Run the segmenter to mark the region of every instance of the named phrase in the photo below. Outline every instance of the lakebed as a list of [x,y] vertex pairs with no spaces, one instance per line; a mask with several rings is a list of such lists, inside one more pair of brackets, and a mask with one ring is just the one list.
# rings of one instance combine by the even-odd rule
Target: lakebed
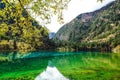
[[47,51],[35,51],[33,52],[23,52],[25,53],[17,52],[1,52],[0,55],[0,80],[33,80],[41,73],[46,69],[49,61],[53,61],[52,62],[54,65],[60,72],[63,75],[68,79],[73,80],[97,80],[95,79],[102,80],[119,80],[120,78],[120,54],[113,53],[107,52],[87,52],[83,51],[77,52],[65,52]]

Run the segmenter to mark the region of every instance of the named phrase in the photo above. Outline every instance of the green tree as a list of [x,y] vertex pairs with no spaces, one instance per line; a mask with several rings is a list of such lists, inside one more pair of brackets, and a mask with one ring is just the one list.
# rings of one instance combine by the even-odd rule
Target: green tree
[[[12,2],[15,3],[19,3],[20,4],[22,8],[26,9],[28,12],[28,9],[32,10],[32,12],[33,12],[38,15],[39,15],[42,20],[45,20],[49,23],[51,21],[51,17],[54,15],[57,15],[58,17],[58,21],[61,23],[63,23],[63,11],[62,13],[63,9],[66,9],[68,4],[71,0],[7,0]],[[101,1],[101,2],[104,0],[98,0],[96,1]]]
[[57,15],[58,16],[58,20],[61,24],[63,21],[63,20],[62,16],[63,18],[62,14],[63,16],[62,10],[67,8],[67,4],[71,1],[69,0],[8,0],[6,1],[10,2],[20,5],[20,7],[21,7],[26,10],[29,11],[33,10],[31,11],[37,15],[39,15],[42,20],[46,20],[47,22],[46,23],[51,21],[51,17],[54,15]]

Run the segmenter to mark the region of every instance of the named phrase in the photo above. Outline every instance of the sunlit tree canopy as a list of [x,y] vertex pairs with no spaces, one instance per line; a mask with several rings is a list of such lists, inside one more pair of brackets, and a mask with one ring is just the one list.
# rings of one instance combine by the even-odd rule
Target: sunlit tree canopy
[[[6,0],[9,2],[15,3],[20,5],[20,6],[28,11],[30,11],[35,14],[35,15],[41,17],[39,18],[43,20],[47,22],[45,23],[49,23],[51,21],[51,17],[54,15],[57,15],[58,16],[58,20],[61,24],[63,21],[63,14],[62,10],[67,8],[68,3],[72,0]],[[104,0],[95,0],[97,1],[101,1],[101,2]],[[4,8],[4,3],[3,6]]]
[[62,10],[67,8],[67,4],[71,1],[69,0],[6,0],[9,2],[15,3],[19,5],[21,5],[19,6],[27,10],[28,11],[30,11],[40,17],[40,19],[44,20],[45,21],[47,22],[45,23],[49,23],[51,21],[51,17],[54,15],[57,15],[58,16],[58,20],[61,24],[63,21],[63,20],[62,16],[63,18],[62,14],[63,16]]

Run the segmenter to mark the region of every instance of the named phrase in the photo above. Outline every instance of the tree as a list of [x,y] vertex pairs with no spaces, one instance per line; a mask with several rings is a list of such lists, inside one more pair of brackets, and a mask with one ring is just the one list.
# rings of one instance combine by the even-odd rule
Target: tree
[[[45,41],[48,40],[48,31],[45,27],[41,27],[36,20],[32,18],[26,10],[27,9],[25,9],[18,3],[13,3],[7,0],[1,1],[0,0],[0,10],[1,8],[0,13],[0,45],[2,50],[5,49],[14,49],[9,47],[14,47],[15,51],[17,48],[18,50],[25,49],[23,50],[30,49],[38,49],[44,47],[44,45],[46,45]],[[4,7],[2,6],[1,5],[3,5],[4,3]]]
[[[72,0],[9,0],[7,1],[11,1],[15,3],[19,3],[20,4],[22,8],[26,9],[27,11],[32,10],[32,12],[36,14],[38,16],[39,15],[42,20],[46,21],[46,23],[49,23],[51,21],[51,17],[54,15],[57,15],[58,17],[58,21],[61,23],[63,23],[63,14],[62,10],[67,8],[68,3]],[[104,0],[96,0],[101,2]]]
[[69,0],[8,0],[6,1],[11,2],[19,5],[24,9],[26,10],[34,13],[38,16],[39,15],[42,20],[46,21],[46,23],[49,23],[51,21],[51,17],[54,15],[57,15],[58,16],[58,20],[61,24],[63,21],[63,17],[62,19],[63,15],[62,17],[63,13],[62,15],[62,10],[67,8],[67,4],[71,1]]

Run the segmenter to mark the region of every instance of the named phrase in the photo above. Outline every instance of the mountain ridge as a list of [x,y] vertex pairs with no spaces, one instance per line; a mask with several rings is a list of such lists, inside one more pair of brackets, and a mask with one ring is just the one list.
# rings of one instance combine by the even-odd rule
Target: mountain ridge
[[[120,25],[120,5],[118,3],[120,2],[119,0],[115,0],[117,1],[114,1],[105,6],[100,9],[93,12],[92,12],[81,14],[71,21],[70,23],[66,24],[58,31],[53,39],[56,43],[63,42],[78,43],[83,44],[81,43],[90,44],[94,44],[94,46],[96,42],[96,45],[101,44],[105,46],[103,47],[106,47],[105,44],[109,45],[109,47],[110,49],[115,47],[120,44],[120,42],[118,40],[120,37],[119,35],[120,33],[119,29]],[[88,47],[87,45],[86,47]]]
[[[87,16],[89,17],[88,21],[90,18],[91,20],[92,16],[88,16],[88,15],[95,15],[97,11],[98,12],[102,10],[106,9],[107,6],[111,6],[111,5],[115,3],[113,2],[112,2],[103,7],[99,9],[92,12],[83,13],[79,15],[74,19],[68,23],[62,26],[58,31],[55,36],[54,39],[56,38],[56,35],[58,35],[60,31],[62,28],[66,28],[68,25],[70,28],[70,25],[75,23],[76,20],[81,20],[84,22],[88,20],[86,19],[85,18],[87,17],[83,18],[85,16]],[[81,19],[81,18],[82,18],[83,19]],[[61,40],[61,39],[60,38],[60,40]]]

